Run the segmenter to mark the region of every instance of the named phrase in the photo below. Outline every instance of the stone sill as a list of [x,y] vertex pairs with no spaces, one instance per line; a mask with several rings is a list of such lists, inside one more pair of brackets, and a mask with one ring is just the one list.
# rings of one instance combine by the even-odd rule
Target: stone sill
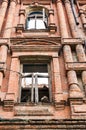
[[68,62],[65,64],[66,70],[73,70],[71,69],[76,70],[86,70],[86,63],[84,62],[72,62],[74,63],[70,62]]
[[78,38],[63,38],[62,40],[62,44],[65,45],[66,44],[70,45],[75,44],[73,45],[80,44],[84,44],[82,39]]
[[44,31],[40,30],[41,31],[27,31],[23,32],[23,36],[27,38],[30,37],[48,37],[49,33],[48,31]]
[[24,33],[32,33],[30,32],[34,33],[39,32],[37,33],[42,32],[49,32],[49,30],[47,29],[26,29],[25,28]]

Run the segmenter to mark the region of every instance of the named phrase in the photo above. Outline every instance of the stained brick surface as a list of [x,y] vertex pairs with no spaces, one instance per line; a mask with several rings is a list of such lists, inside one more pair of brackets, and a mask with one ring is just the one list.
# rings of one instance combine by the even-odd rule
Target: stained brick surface
[[[43,1],[35,0],[36,1],[28,0],[2,0],[0,3],[0,130],[6,130],[17,129],[19,130],[24,129],[43,130],[41,129],[52,130],[57,129],[61,130],[64,129],[64,130],[68,129],[72,130],[76,129],[77,130],[81,129],[86,130],[86,52],[86,44],[86,26],[85,28],[86,20],[86,0],[78,0],[74,3],[69,2],[72,0],[41,0]],[[42,63],[48,64],[48,71],[50,80],[51,90],[50,89],[51,97],[51,103],[44,103],[40,102],[37,104],[29,102],[21,103],[20,99],[21,97],[21,80],[22,76],[21,72],[23,63]],[[30,12],[31,13],[39,10],[43,11],[43,23],[45,14],[47,12],[48,20],[48,24],[46,29],[34,29],[26,30],[25,25]],[[77,25],[76,20],[80,23]]]

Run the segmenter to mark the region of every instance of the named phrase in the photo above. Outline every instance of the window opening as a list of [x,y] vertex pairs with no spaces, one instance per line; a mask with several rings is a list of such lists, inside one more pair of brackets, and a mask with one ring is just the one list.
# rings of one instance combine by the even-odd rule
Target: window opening
[[45,12],[45,9],[44,8],[41,10],[34,11],[29,14],[28,14],[26,22],[26,28],[27,30],[32,29],[46,29],[47,27],[47,25],[48,21],[47,16]]
[[49,77],[47,64],[23,64],[23,74],[21,84],[21,102],[32,102],[36,103],[41,102],[47,103],[50,102],[50,93],[49,93],[51,88],[50,87],[49,79],[50,79]]

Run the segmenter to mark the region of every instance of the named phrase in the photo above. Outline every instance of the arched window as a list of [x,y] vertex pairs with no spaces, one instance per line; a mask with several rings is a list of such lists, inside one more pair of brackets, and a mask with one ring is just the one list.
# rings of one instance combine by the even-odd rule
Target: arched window
[[48,15],[46,15],[46,13],[45,8],[40,8],[42,9],[37,10],[39,9],[31,11],[27,16],[26,23],[26,28],[27,30],[32,29],[47,29],[48,23]]

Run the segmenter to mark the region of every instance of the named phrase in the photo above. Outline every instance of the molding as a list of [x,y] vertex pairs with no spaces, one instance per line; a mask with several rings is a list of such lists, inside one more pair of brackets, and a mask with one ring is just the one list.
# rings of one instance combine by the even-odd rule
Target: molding
[[55,23],[50,23],[48,27],[50,33],[55,33],[57,30],[57,25],[56,27]]
[[25,9],[20,9],[19,12],[19,17],[21,14],[25,16]]
[[80,44],[84,44],[84,39],[78,38],[62,38],[62,44],[65,45],[73,45]]
[[22,24],[17,24],[16,31],[16,33],[19,33],[19,31],[24,31],[24,25]]
[[52,0],[40,0],[42,1],[35,0],[35,2],[31,0],[29,0],[27,3],[27,0],[22,0],[23,5],[29,5],[33,4],[37,2],[39,6],[40,5],[49,5],[51,1]]
[[21,129],[19,128],[25,129],[29,129],[27,130],[31,129],[35,129],[35,130],[39,129],[43,130],[41,129],[46,129],[59,130],[63,130],[61,129],[65,130],[69,129],[70,130],[76,130],[74,129],[78,130],[82,129],[85,130],[86,128],[86,120],[85,118],[81,119],[83,118],[79,119],[78,117],[75,119],[41,119],[43,120],[37,119],[26,119],[28,118],[24,119],[26,118],[20,119],[21,118],[17,119],[19,118],[13,119],[2,119],[1,117],[0,122],[0,127],[2,130],[5,129]]
[[65,65],[66,70],[76,70],[77,71],[86,70],[86,62],[66,62]]
[[40,52],[45,51],[43,52],[48,51],[48,52],[51,51],[58,51],[60,47],[61,46],[54,46],[56,45],[51,46],[47,45],[34,45],[36,46],[32,45],[33,46],[29,45],[24,46],[26,45],[18,45],[20,46],[16,45],[18,46],[11,46],[11,50],[15,52],[21,52],[26,51],[24,52],[32,51],[36,51],[34,52],[38,51],[42,51]]

